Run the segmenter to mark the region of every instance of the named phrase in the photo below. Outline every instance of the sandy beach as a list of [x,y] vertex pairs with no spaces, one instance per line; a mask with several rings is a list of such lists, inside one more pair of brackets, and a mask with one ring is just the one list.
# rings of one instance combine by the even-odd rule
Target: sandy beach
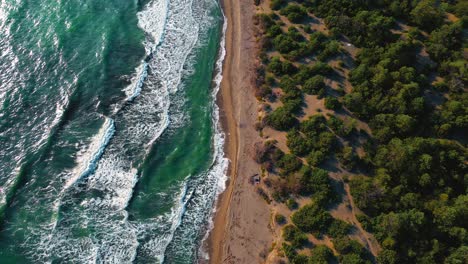
[[208,240],[210,263],[262,263],[271,246],[272,234],[268,227],[271,216],[269,209],[262,198],[256,193],[253,185],[249,183],[249,179],[252,175],[261,173],[260,167],[252,158],[253,144],[262,140],[254,127],[257,117],[258,104],[254,95],[253,80],[255,76],[255,71],[257,44],[254,35],[253,17],[255,12],[255,7],[252,0],[223,0],[222,3],[228,24],[226,35],[226,55],[223,70],[223,79],[218,100],[221,110],[221,116],[224,129],[226,133],[226,153],[231,162],[229,170],[229,178],[225,192],[221,195],[217,207],[217,212],[214,219],[214,227]]

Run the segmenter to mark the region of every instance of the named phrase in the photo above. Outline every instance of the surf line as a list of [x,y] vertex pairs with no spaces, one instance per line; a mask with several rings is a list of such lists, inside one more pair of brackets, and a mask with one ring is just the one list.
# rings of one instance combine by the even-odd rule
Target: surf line
[[[148,71],[149,63],[153,57],[154,54],[159,48],[164,41],[168,18],[169,16],[169,4],[170,0],[165,0],[165,8],[166,12],[165,17],[159,38],[147,53],[143,61],[142,70],[134,87],[132,95],[126,99],[127,102],[131,102],[140,94],[145,80],[148,75]],[[144,28],[140,28],[143,30],[144,32]]]
[[223,19],[222,29],[222,33],[219,46],[218,57],[215,66],[216,74],[214,78],[215,87],[212,93],[213,102],[213,123],[215,134],[214,143],[217,143],[215,147],[215,159],[210,170],[214,170],[214,166],[221,166],[217,172],[220,174],[216,180],[216,185],[217,184],[211,209],[208,218],[208,224],[204,236],[201,240],[198,252],[202,259],[208,261],[210,257],[205,246],[210,234],[214,227],[214,220],[213,220],[217,210],[217,205],[220,194],[224,192],[226,188],[226,182],[228,178],[227,173],[227,168],[228,170],[230,160],[226,156],[226,154],[223,149],[225,142],[225,133],[220,125],[219,114],[220,109],[216,101],[217,96],[219,92],[223,78],[223,65],[226,54],[226,40],[227,22],[228,22],[223,9],[218,1],[214,0],[220,11]]

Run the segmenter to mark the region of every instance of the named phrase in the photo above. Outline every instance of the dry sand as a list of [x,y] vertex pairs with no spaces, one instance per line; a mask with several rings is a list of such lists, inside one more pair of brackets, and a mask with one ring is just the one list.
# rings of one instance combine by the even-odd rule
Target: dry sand
[[223,79],[218,102],[220,106],[223,125],[227,138],[225,149],[228,157],[231,161],[229,171],[230,178],[225,192],[221,195],[217,207],[217,212],[214,219],[214,227],[207,242],[209,247],[210,263],[260,263],[264,261],[262,255],[266,255],[271,245],[272,234],[268,227],[270,216],[270,210],[263,199],[255,192],[255,187],[249,183],[249,179],[253,174],[261,173],[259,165],[252,159],[253,144],[262,140],[254,127],[257,117],[258,104],[254,95],[253,78],[255,78],[255,72],[257,45],[254,35],[254,28],[253,17],[256,10],[252,0],[223,0],[222,2],[228,24],[226,35],[226,55],[223,68]]

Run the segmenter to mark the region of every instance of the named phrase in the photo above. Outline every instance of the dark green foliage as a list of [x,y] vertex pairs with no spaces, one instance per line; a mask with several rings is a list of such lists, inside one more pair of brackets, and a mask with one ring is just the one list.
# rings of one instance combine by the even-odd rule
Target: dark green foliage
[[370,119],[379,114],[404,114],[416,117],[423,113],[425,104],[422,92],[421,85],[425,84],[424,78],[416,74],[415,68],[409,66],[415,61],[415,46],[408,42],[400,41],[391,45],[385,49],[363,49],[358,56],[361,61],[360,65],[350,73],[350,80],[353,85],[353,91],[344,97],[344,103],[348,109],[352,111],[359,116],[366,119]]
[[354,122],[352,121],[345,123],[340,119],[335,116],[330,116],[330,117],[327,122],[328,127],[334,131],[338,136],[342,137],[346,137],[350,135],[355,129],[354,126]]
[[468,263],[468,246],[464,245],[453,251],[446,260],[445,263],[446,264],[461,264]]
[[280,34],[275,37],[273,41],[274,46],[276,50],[283,54],[286,54],[290,52],[299,48],[299,43],[297,42],[289,36],[285,34]]
[[286,207],[287,205],[288,209],[292,210],[296,210],[298,208],[298,204],[294,199],[290,198],[286,201]]
[[295,72],[296,70],[295,66],[290,62],[288,61],[281,61],[279,57],[273,57],[267,67],[267,70],[277,75],[282,75],[291,74]]
[[443,12],[439,7],[437,1],[433,0],[423,0],[419,2],[411,12],[411,21],[422,28],[430,31],[431,30],[439,26],[443,21],[445,16]]
[[336,195],[333,190],[331,184],[331,180],[328,176],[328,172],[322,169],[318,168],[307,168],[303,170],[303,173],[301,179],[300,177],[301,194],[306,195],[311,195],[317,204],[324,205],[330,204],[332,202],[336,199]]
[[287,175],[297,171],[301,168],[302,164],[300,160],[294,155],[290,154],[286,154],[282,156],[280,160],[278,160],[277,165],[281,170],[282,174]]
[[445,25],[438,29],[433,31],[430,35],[429,40],[427,44],[427,50],[430,55],[435,61],[440,62],[451,59],[458,55],[452,51],[460,50],[462,46],[463,42],[463,28],[461,22],[449,25]]
[[[378,184],[373,182],[372,178],[361,176],[356,176],[350,181],[350,185],[351,193],[354,198],[354,201],[358,208],[367,212],[367,213],[374,214],[378,211],[380,207],[384,207],[384,204],[382,204],[383,195],[384,195],[382,188]],[[391,205],[386,205],[385,208],[387,208]],[[383,175],[388,176],[386,173]]]
[[352,225],[348,223],[341,220],[335,219],[334,218],[328,229],[327,234],[332,237],[335,238],[343,237],[347,235],[350,231],[352,227]]
[[333,68],[329,65],[327,63],[321,62],[317,62],[310,68],[311,74],[314,74],[327,75],[333,72]]
[[295,126],[297,122],[297,120],[293,115],[287,108],[283,107],[279,107],[269,114],[266,118],[266,123],[274,128],[278,130],[287,130]]
[[383,16],[377,11],[359,11],[354,18],[344,15],[333,16],[327,18],[327,25],[331,28],[335,29],[340,33],[348,36],[355,45],[359,46],[370,47],[376,45],[380,45],[388,41],[392,41],[395,37],[390,30],[395,25],[395,20],[390,17]]
[[341,104],[337,98],[332,96],[329,96],[325,98],[325,107],[328,109],[333,110],[337,110],[341,108]]
[[303,91],[309,94],[315,95],[319,93],[319,91],[325,88],[324,77],[320,75],[317,75],[313,77],[308,79],[303,85]]
[[275,10],[279,10],[286,2],[286,0],[272,0],[270,4],[271,9]]
[[299,131],[295,129],[292,130],[287,133],[287,145],[291,152],[296,155],[299,156],[303,156],[309,153],[311,150],[310,142],[305,138],[301,135]]
[[307,236],[300,230],[295,226],[293,225],[286,225],[283,229],[283,236],[284,240],[290,242],[293,247],[296,248],[300,248],[305,245],[308,241]]
[[299,5],[295,4],[288,4],[286,7],[280,10],[280,14],[287,17],[290,21],[294,23],[298,23],[302,21],[306,16],[307,18],[307,13],[306,9]]
[[311,250],[311,256],[308,263],[313,264],[327,264],[333,262],[334,259],[335,261],[335,258],[331,249],[326,246],[322,245],[318,245]]
[[454,95],[449,101],[445,102],[439,110],[435,113],[433,122],[435,123],[435,128],[439,136],[447,136],[450,132],[459,130],[466,131],[468,128],[468,93],[464,93],[459,95]]
[[300,124],[300,131],[306,135],[308,137],[313,137],[317,135],[322,132],[326,131],[327,127],[326,124],[326,120],[324,116],[320,114],[310,116],[308,120],[304,121]]
[[468,1],[458,0],[456,4],[453,9],[454,13],[459,17],[461,18],[466,17],[464,18],[468,17]]
[[348,254],[341,256],[341,260],[340,263],[343,264],[369,264],[373,263],[371,261],[362,259],[358,254],[350,253],[352,254]]
[[316,151],[309,152],[311,153],[307,156],[307,161],[310,166],[318,167],[327,157],[327,155],[321,151],[320,150],[316,150]]
[[341,51],[341,47],[338,41],[334,40],[332,40],[325,44],[325,47],[322,51],[317,57],[317,59],[323,61],[334,56],[339,54]]
[[301,208],[296,212],[292,216],[292,221],[298,228],[304,232],[322,232],[326,230],[332,221],[331,215],[314,202]]
[[283,251],[286,257],[287,257],[292,263],[297,256],[297,254],[295,248],[291,245],[287,243],[283,243],[282,246]]
[[346,147],[343,147],[342,151],[338,156],[341,163],[344,169],[345,168],[347,170],[353,170],[357,164],[358,160],[358,158],[352,147],[348,146],[344,146]]
[[377,259],[378,261],[378,263],[385,264],[395,264],[399,263],[397,260],[397,254],[394,250],[384,249],[379,254]]
[[369,232],[373,232],[372,221],[371,223],[371,218],[366,215],[362,214],[357,214],[356,217],[358,221],[359,221],[361,225],[364,229],[365,230]]
[[[458,145],[450,141],[433,139],[411,138],[406,140],[392,139],[387,145],[379,146],[374,161],[378,169],[374,178],[362,177],[354,177],[350,183],[351,192],[358,207],[374,218],[372,227],[375,235],[385,249],[392,250],[398,253],[397,257],[393,258],[390,250],[384,258],[397,259],[403,263],[407,263],[429,258],[426,252],[434,251],[434,243],[440,244],[444,241],[450,241],[451,245],[458,247],[466,241],[466,225],[464,219],[468,218],[468,210],[461,209],[468,201],[465,195],[467,186],[466,175],[466,164],[462,161],[466,159],[466,152]],[[435,262],[443,256],[447,256],[450,248],[439,248],[437,254],[430,257]],[[448,200],[449,196],[454,198]]]
[[370,126],[373,130],[373,132],[376,138],[377,139],[382,142],[386,142],[392,138],[397,137],[401,137],[411,135],[417,125],[415,119],[408,115],[402,114],[397,115],[389,114],[379,114],[370,122]]
[[300,110],[301,110],[303,103],[303,97],[302,93],[298,87],[297,89],[297,87],[292,79],[288,77],[284,77],[281,81],[280,83],[280,87],[281,87],[284,93],[281,97],[281,101],[283,102],[283,107],[287,109],[287,111],[292,113],[296,113]]
[[276,213],[275,216],[275,222],[278,224],[282,225],[286,223],[287,222],[286,217],[278,213]]
[[354,240],[351,240],[348,236],[345,236],[334,239],[333,242],[335,248],[340,254],[340,263],[345,263],[352,264],[350,263],[368,264],[372,263],[368,259],[368,253],[366,249],[358,242]]

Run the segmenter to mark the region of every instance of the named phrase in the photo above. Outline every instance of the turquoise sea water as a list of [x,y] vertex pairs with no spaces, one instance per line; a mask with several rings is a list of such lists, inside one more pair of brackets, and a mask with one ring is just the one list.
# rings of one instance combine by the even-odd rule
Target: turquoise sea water
[[227,162],[222,151],[224,140],[218,125],[218,111],[214,101],[221,75],[223,19],[217,0],[107,0],[40,0],[0,0],[0,263],[192,263],[205,256],[201,244],[209,229],[212,210],[216,196],[223,187]]

